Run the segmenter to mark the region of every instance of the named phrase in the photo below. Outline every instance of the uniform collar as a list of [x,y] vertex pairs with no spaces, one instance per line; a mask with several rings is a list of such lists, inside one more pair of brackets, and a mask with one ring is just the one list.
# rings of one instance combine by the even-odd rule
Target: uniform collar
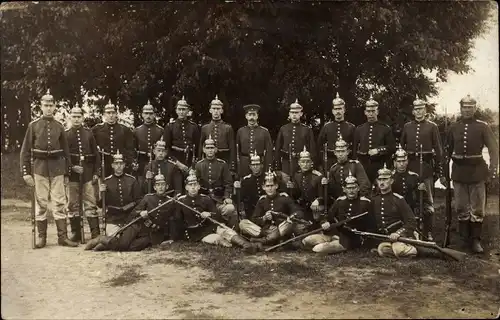
[[214,124],[219,124],[223,123],[223,120],[222,119],[218,120],[211,119],[213,120],[210,121]]
[[475,122],[476,120],[473,116],[472,118],[466,119],[462,119],[461,122],[464,123],[469,124]]
[[55,117],[51,116],[42,115],[42,119],[49,121],[54,120],[54,118]]
[[271,200],[272,200],[276,199],[279,195],[279,194],[277,191],[276,194],[272,196],[270,196],[266,194],[266,197]]
[[124,177],[125,173],[120,174],[122,175],[116,175],[115,173],[113,174],[116,178],[120,178]]
[[154,120],[153,122],[149,124],[144,123],[142,124],[146,127],[153,127],[155,124]]
[[426,121],[425,117],[423,120],[419,121],[415,119],[414,122],[417,123],[417,124],[426,122]]

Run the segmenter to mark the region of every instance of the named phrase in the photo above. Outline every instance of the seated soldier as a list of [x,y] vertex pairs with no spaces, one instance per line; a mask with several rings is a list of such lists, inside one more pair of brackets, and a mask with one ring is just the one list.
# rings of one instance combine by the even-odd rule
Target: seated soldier
[[246,219],[241,220],[239,227],[242,232],[253,237],[252,242],[260,242],[267,245],[275,244],[280,240],[292,235],[296,236],[304,233],[307,226],[298,222],[293,218],[297,217],[302,218],[303,214],[300,208],[291,198],[286,195],[277,193],[278,183],[278,178],[273,172],[269,171],[266,174],[262,187],[265,191],[266,195],[261,196],[252,215]]
[[175,194],[178,195],[182,194],[182,185],[183,175],[180,169],[176,166],[176,161],[168,156],[168,152],[166,148],[166,144],[163,140],[162,136],[159,141],[156,142],[154,152],[156,158],[149,163],[145,166],[145,178],[144,190],[148,190],[152,179],[153,179],[153,173],[160,170],[161,174],[165,176],[166,181],[167,185],[175,190]]
[[[418,230],[426,240],[433,241],[432,232],[432,220],[434,210],[424,183],[420,178],[418,174],[408,170],[408,156],[405,150],[399,148],[394,155],[394,162],[395,172],[393,177],[394,181],[392,188],[393,191],[403,196],[410,207],[413,211],[418,220],[422,222],[424,228]],[[423,198],[423,211],[421,214],[419,203],[421,193]]]
[[214,223],[211,219],[221,222],[221,214],[216,212],[216,207],[214,202],[206,195],[199,194],[200,186],[196,174],[193,170],[186,179],[185,183],[186,195],[179,197],[179,201],[185,205],[178,205],[178,214],[177,218],[181,223],[188,241],[201,242],[223,246],[230,247],[234,244],[243,248],[248,252],[253,252],[260,249],[259,244],[254,244],[249,242],[239,235],[232,229],[221,224]]
[[[104,183],[99,184],[99,190],[104,193],[106,209],[105,207],[106,235],[111,235],[126,223],[127,218],[134,207],[141,199],[141,193],[139,184],[135,177],[124,173],[125,163],[122,155],[117,150],[117,153],[113,155],[112,169],[114,170],[114,174],[105,178]],[[102,202],[98,202],[98,206],[102,206]]]
[[200,188],[200,193],[207,195],[216,205],[217,210],[221,215],[224,220],[226,220],[231,228],[237,224],[237,214],[231,198],[232,194],[232,179],[228,164],[223,160],[216,158],[215,155],[217,151],[214,140],[210,137],[203,142],[203,151],[205,154],[205,158],[197,162],[195,166],[196,174],[199,180]]
[[[352,233],[349,228],[365,231],[372,231],[376,230],[375,218],[371,210],[371,201],[367,198],[359,195],[359,187],[357,179],[349,172],[342,189],[345,195],[338,198],[330,209],[326,218],[321,225],[325,233],[310,235],[302,240],[305,247],[310,248],[315,252],[325,254],[330,254],[342,252],[348,250],[360,248],[363,243],[361,237]],[[347,219],[364,212],[368,212],[368,214],[350,222],[336,229],[331,230],[331,224]]]
[[84,250],[105,251],[103,250],[116,251],[139,251],[151,246],[155,246],[160,244],[166,239],[180,238],[175,233],[177,230],[173,220],[176,218],[176,207],[172,199],[166,194],[167,186],[165,178],[160,172],[155,177],[154,189],[156,193],[147,194],[140,202],[128,218],[128,223],[140,216],[143,218],[127,228],[120,234],[116,236],[100,236],[95,239],[91,239]]

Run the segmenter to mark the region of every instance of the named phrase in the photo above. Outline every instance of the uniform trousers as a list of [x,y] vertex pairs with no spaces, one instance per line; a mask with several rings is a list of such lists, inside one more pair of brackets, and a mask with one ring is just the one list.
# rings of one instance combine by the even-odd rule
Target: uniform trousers
[[65,206],[66,208],[66,190],[64,184],[64,176],[60,175],[53,177],[47,177],[35,174],[34,177],[36,196],[35,215],[35,221],[43,221],[47,219],[47,208],[50,201],[53,216],[55,220],[66,219]]
[[239,225],[241,232],[254,237],[259,237],[263,233],[267,235],[274,232],[278,229],[280,237],[284,237],[286,236],[293,235],[297,236],[305,232],[307,227],[303,224],[292,222],[285,221],[281,222],[278,226],[272,225],[269,227],[264,229],[250,220],[248,219],[241,220]]
[[483,181],[476,183],[462,183],[455,181],[453,181],[456,211],[458,214],[458,220],[460,221],[483,222],[486,202],[486,191],[485,182]]
[[233,237],[237,235],[236,231],[230,228],[226,227],[224,228],[220,226],[217,226],[216,233],[213,233],[208,235],[204,237],[201,241],[205,243],[217,245],[227,247],[232,247],[231,240]]
[[[96,186],[90,181],[83,184],[82,193],[82,203],[86,218],[87,217],[98,217],[97,210],[96,201]],[[80,187],[79,182],[74,182],[70,181],[68,185],[68,217],[72,218],[79,215],[79,191]]]
[[306,247],[311,248],[313,252],[321,253],[326,254],[330,254],[342,252],[346,250],[346,248],[340,244],[340,240],[339,236],[335,235],[332,236],[321,233],[322,234],[316,234],[308,236],[301,241]]

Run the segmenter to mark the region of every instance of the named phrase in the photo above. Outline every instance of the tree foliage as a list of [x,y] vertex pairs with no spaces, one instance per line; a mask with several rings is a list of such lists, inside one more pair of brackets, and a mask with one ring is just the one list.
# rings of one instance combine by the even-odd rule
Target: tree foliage
[[286,107],[297,98],[305,109],[305,120],[313,125],[316,118],[324,119],[330,116],[331,101],[337,91],[348,105],[348,120],[358,124],[364,121],[361,107],[370,94],[381,103],[382,119],[397,126],[398,111],[412,103],[416,93],[425,98],[436,93],[434,82],[427,74],[433,71],[441,81],[446,81],[447,72],[467,73],[473,39],[483,32],[490,12],[490,2],[397,2],[389,1],[367,2],[257,2],[229,3],[192,1],[188,2],[30,2],[9,10],[2,4],[1,18],[2,36],[2,110],[7,113],[10,125],[6,129],[11,140],[22,140],[23,128],[29,120],[30,107],[49,86],[55,96],[71,104],[82,103],[85,94],[104,97],[95,103],[101,108],[110,98],[122,108],[129,108],[137,114],[148,99],[159,111],[162,125],[172,115],[174,103],[184,95],[194,109],[194,121],[201,122],[208,120],[208,103],[217,95],[225,104],[225,119],[237,128],[245,123],[241,106],[250,102],[263,105],[260,122],[275,135],[280,124],[286,121]]

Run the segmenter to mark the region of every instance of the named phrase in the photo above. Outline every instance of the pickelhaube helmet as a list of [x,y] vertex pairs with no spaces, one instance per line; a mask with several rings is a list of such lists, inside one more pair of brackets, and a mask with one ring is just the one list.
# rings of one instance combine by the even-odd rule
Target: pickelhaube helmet
[[156,141],[155,148],[160,149],[166,149],[166,143],[163,139],[163,136],[161,136],[159,140],[157,142]]
[[299,155],[299,159],[311,159],[311,156],[309,152],[307,151],[306,146],[304,146],[303,151],[301,151]]
[[265,174],[265,183],[276,183],[277,179],[277,175],[269,168],[269,169]]
[[149,99],[147,102],[148,103],[144,105],[142,109],[142,112],[153,113],[154,113],[154,108],[151,104]]
[[74,107],[71,109],[70,114],[71,115],[78,115],[83,116],[83,111],[79,106],[77,102]]
[[357,184],[357,180],[356,177],[353,176],[351,171],[349,169],[349,173],[348,175],[345,179],[344,184],[344,186],[355,184]]
[[182,98],[177,102],[176,106],[187,107],[185,108],[190,108],[190,106],[185,99],[185,98],[183,95]]
[[477,101],[468,94],[468,95],[460,100],[460,105],[463,106],[476,106],[477,102]]
[[115,105],[112,104],[111,99],[109,99],[108,103],[104,108],[104,112],[111,112],[115,111],[116,113],[116,109]]
[[298,99],[296,99],[294,103],[291,104],[289,108],[291,112],[292,111],[300,111],[304,108],[298,103]]
[[338,139],[335,143],[335,151],[343,151],[348,149],[347,141],[343,140],[342,135],[340,135],[339,134]]
[[425,106],[426,104],[426,102],[424,100],[420,99],[418,95],[416,95],[416,99],[413,101],[413,105],[414,107],[421,106]]
[[392,172],[392,171],[387,168],[386,163],[384,163],[384,167],[378,170],[378,178],[391,178],[393,173]]
[[215,142],[216,141],[212,139],[211,135],[209,135],[207,139],[204,142],[204,146],[207,147],[216,147]]
[[403,149],[401,145],[399,145],[397,150],[396,151],[394,155],[394,159],[398,160],[406,160],[408,156],[407,152]]
[[249,104],[244,106],[243,107],[243,108],[246,114],[247,113],[251,111],[255,111],[257,112],[259,111],[261,107],[259,105],[255,104]]
[[365,102],[365,107],[378,107],[378,102],[374,100],[372,94],[370,94],[369,100]]
[[117,150],[116,154],[113,155],[113,162],[124,162],[124,160],[123,155],[118,151],[120,150]]
[[160,168],[158,168],[158,174],[154,177],[155,179],[155,183],[164,182],[166,182],[164,175],[162,174]]
[[332,101],[333,106],[338,106],[343,105],[341,106],[345,105],[345,101],[344,100],[340,98],[338,91],[336,94],[336,98]]
[[196,174],[196,171],[191,169],[188,174],[185,180],[185,183],[188,184],[192,183],[196,183],[198,182],[198,178]]
[[50,90],[51,89],[47,89],[47,90],[46,94],[41,97],[41,101],[50,102],[54,102],[54,97],[51,95]]
[[261,160],[259,154],[258,156],[257,151],[256,151],[251,155],[250,160],[250,165],[254,165],[261,164]]
[[218,95],[216,95],[214,100],[211,101],[211,105],[223,106],[222,100],[221,102],[218,98]]

